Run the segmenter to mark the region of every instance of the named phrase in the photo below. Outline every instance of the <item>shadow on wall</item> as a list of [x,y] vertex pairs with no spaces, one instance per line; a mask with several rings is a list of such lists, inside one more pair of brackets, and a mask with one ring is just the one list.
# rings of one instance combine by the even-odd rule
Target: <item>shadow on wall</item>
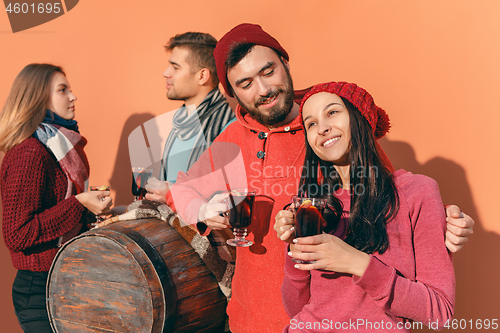
[[131,163],[129,155],[129,148],[128,139],[131,132],[149,120],[155,118],[154,114],[146,113],[141,114],[134,114],[128,118],[121,133],[116,161],[113,170],[112,176],[109,182],[112,189],[116,190],[116,196],[114,200],[114,206],[128,205],[133,202],[133,196],[131,192],[132,176],[131,167]]
[[[500,274],[500,260],[496,257],[500,251],[500,234],[486,231],[483,227],[475,205],[465,171],[462,167],[453,161],[438,157],[432,159],[421,165],[416,159],[414,150],[407,142],[394,141],[384,138],[379,141],[381,145],[396,169],[402,168],[413,173],[424,174],[438,181],[442,198],[444,203],[458,205],[462,211],[471,216],[475,220],[474,233],[462,250],[453,257],[457,284],[456,289],[456,302],[454,319],[472,321],[475,327],[476,320],[497,319],[500,312],[500,285],[497,278]],[[467,331],[472,332],[469,322]]]

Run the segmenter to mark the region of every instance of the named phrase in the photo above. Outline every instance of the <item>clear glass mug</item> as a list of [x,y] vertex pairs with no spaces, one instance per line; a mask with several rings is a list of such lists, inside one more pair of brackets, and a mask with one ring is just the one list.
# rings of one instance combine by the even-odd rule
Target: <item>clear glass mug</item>
[[[297,238],[317,235],[322,233],[323,217],[323,212],[326,206],[327,199],[321,198],[316,198],[295,196],[293,199],[293,208],[288,209],[294,213],[295,223],[295,234]],[[292,259],[295,263],[308,264],[312,263],[315,261]]]
[[[90,191],[110,191],[110,186],[106,185],[102,185],[98,186],[90,186]],[[97,222],[88,224],[89,229],[90,228],[94,228],[98,223],[103,221],[104,219],[98,215],[96,215],[96,221]],[[101,199],[104,200],[104,197]]]
[[245,238],[247,235],[247,227],[251,224],[253,205],[255,200],[256,190],[244,189],[235,189],[228,192],[228,196],[224,199],[224,203],[228,204],[229,210],[222,215],[227,216],[230,224],[233,228],[234,239],[230,239],[226,241],[228,245],[239,247],[247,247],[253,245],[253,242]]
[[149,178],[152,176],[153,170],[141,167],[132,167],[132,187],[131,191],[134,196],[134,201],[141,200],[144,198],[147,191],[145,187]]

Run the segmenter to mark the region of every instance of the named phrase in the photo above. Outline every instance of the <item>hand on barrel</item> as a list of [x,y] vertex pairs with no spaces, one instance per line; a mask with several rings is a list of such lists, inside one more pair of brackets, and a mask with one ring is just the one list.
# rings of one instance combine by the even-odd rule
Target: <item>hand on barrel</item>
[[226,213],[229,209],[228,205],[224,201],[228,194],[226,193],[222,193],[214,196],[212,198],[208,203],[201,205],[198,216],[199,221],[203,221],[210,229],[215,230],[220,230],[229,228],[230,226],[228,217]]
[[288,210],[283,210],[279,211],[275,217],[275,222],[274,229],[277,233],[278,238],[285,242],[289,243],[293,243],[293,239],[295,239],[295,222],[293,210],[293,203]]
[[159,202],[166,205],[166,195],[173,183],[166,181],[161,181],[154,177],[148,179],[145,189],[149,192],[146,193],[145,198],[149,200]]
[[85,207],[90,211],[96,215],[103,215],[111,213],[109,209],[112,206],[113,202],[110,196],[110,191],[88,191],[76,195],[75,198]]

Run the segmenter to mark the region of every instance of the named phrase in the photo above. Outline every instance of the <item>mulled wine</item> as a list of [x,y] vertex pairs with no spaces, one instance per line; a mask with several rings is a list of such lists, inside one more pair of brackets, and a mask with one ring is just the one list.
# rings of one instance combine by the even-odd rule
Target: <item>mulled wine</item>
[[[110,186],[106,185],[103,185],[99,186],[90,186],[90,191],[110,191]],[[96,216],[96,222],[94,223],[90,223],[86,226],[90,229],[94,228],[97,224],[98,223],[103,221],[104,220],[101,216],[97,215]],[[101,200],[104,200],[104,197],[102,197]]]
[[308,200],[302,203],[298,208],[296,214],[296,237],[302,237],[313,236],[321,233],[323,220],[321,210],[320,212],[321,207],[317,207],[312,204],[312,201]]
[[237,228],[247,228],[251,223],[251,216],[253,204],[255,197],[254,195],[244,195],[246,196],[233,195],[233,198],[236,204],[236,207],[230,209],[229,214],[229,221],[232,227]]
[[244,189],[236,189],[228,192],[227,198],[223,201],[229,206],[228,216],[230,225],[234,228],[233,231],[235,238],[226,241],[228,245],[240,247],[245,247],[250,246],[254,243],[244,238],[247,236],[247,228],[251,223],[253,205],[254,203],[256,192],[252,190]]
[[[323,211],[326,205],[326,199],[318,198],[294,197],[293,201],[295,213],[295,229],[296,237],[305,237],[317,235],[322,233],[323,216],[322,218]],[[315,261],[303,260],[293,258],[292,261],[301,264],[310,264]]]
[[134,200],[142,200],[147,192],[145,188],[146,184],[148,180],[152,175],[153,170],[140,167],[133,167],[132,170],[133,177],[132,178],[132,193],[134,196]]

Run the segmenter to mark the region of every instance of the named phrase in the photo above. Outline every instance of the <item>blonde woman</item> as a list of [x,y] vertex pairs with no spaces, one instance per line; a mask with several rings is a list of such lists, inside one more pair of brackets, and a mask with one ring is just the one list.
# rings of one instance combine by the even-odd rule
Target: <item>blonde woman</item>
[[2,229],[5,243],[9,250],[13,265],[18,271],[13,284],[13,302],[20,325],[25,332],[52,332],[45,305],[46,293],[45,289],[49,268],[60,245],[82,231],[83,220],[88,210],[94,214],[101,214],[112,205],[112,200],[107,191],[87,192],[89,165],[83,149],[87,140],[79,134],[77,123],[74,119],[76,98],[62,68],[48,64],[30,64],[23,69],[15,79],[0,116],[0,151],[5,154],[1,167],[0,178],[3,212]]

